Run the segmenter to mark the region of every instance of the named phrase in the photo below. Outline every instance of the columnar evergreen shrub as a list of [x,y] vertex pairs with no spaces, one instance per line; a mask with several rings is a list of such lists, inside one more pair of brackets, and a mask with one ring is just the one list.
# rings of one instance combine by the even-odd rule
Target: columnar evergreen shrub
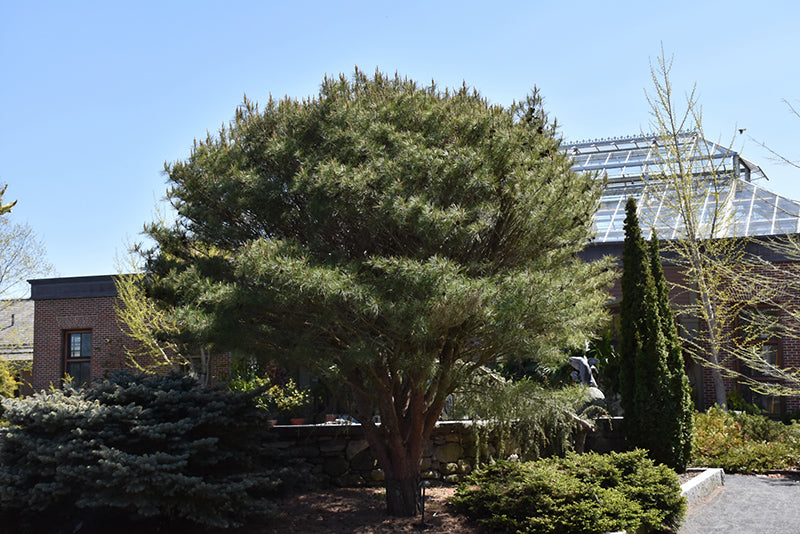
[[623,248],[623,271],[621,279],[622,295],[620,325],[620,369],[619,373],[621,402],[630,439],[635,439],[635,432],[639,427],[637,406],[635,400],[637,373],[636,359],[642,344],[640,332],[644,332],[643,323],[645,316],[645,292],[652,287],[652,279],[647,268],[647,261],[642,245],[642,239],[637,217],[635,201],[630,198],[626,205],[626,217],[624,226],[625,236]]
[[656,289],[658,311],[667,348],[668,394],[670,398],[665,408],[667,412],[663,422],[665,429],[663,436],[667,438],[664,442],[666,463],[672,467],[681,470],[687,466],[691,459],[694,406],[690,384],[685,372],[683,352],[674,317],[669,300],[669,292],[661,263],[657,237],[653,235],[650,242],[650,265]]
[[490,528],[504,532],[547,534],[588,534],[622,530],[644,533],[661,531],[666,528],[677,528],[685,513],[686,505],[677,475],[664,465],[655,465],[642,449],[627,453],[567,455],[563,458],[550,458],[527,463],[498,462],[476,471],[458,489],[453,501],[460,510]]
[[685,469],[689,459],[691,447],[691,399],[688,382],[683,369],[682,358],[672,315],[669,308],[668,293],[659,260],[657,242],[648,250],[639,228],[635,200],[629,199],[626,206],[625,233],[623,260],[621,319],[621,346],[620,388],[622,405],[625,412],[627,438],[634,446],[647,449],[653,459],[679,470]]
[[23,399],[4,400],[9,426],[0,439],[0,508],[7,524],[49,525],[115,517],[115,521],[153,519],[160,524],[196,523],[202,525],[228,527],[269,510],[268,498],[284,488],[284,480],[293,477],[293,469],[270,469],[262,444],[268,439],[266,414],[253,403],[253,393],[232,393],[221,389],[200,387],[193,378],[180,375],[148,376],[120,373],[85,389],[56,390]]

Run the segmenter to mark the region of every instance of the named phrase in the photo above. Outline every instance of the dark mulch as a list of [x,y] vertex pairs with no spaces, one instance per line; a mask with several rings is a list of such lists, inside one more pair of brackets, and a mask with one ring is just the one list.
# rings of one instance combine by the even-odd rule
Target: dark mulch
[[397,518],[387,516],[385,510],[385,494],[383,488],[340,488],[317,491],[289,497],[278,504],[278,516],[261,524],[252,524],[242,528],[227,530],[232,534],[276,534],[280,533],[335,534],[408,533],[412,532],[482,534],[487,532],[483,527],[468,520],[465,516],[458,514],[448,500],[455,492],[455,487],[431,487],[426,490],[425,523],[421,524],[421,517]]

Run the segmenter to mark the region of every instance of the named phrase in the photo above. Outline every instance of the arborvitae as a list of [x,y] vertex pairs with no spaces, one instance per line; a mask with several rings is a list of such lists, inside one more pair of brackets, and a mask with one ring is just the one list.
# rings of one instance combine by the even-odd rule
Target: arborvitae
[[679,407],[680,402],[672,393],[673,380],[668,364],[670,350],[662,318],[658,286],[654,279],[651,267],[652,256],[648,252],[639,228],[635,201],[629,199],[626,206],[625,233],[623,260],[621,324],[621,356],[620,385],[627,437],[632,445],[647,449],[653,459],[682,470],[686,463],[681,464],[681,456],[675,454],[676,449],[683,449],[677,443],[683,417]]
[[194,379],[182,375],[147,376],[122,373],[87,388],[58,390],[3,402],[10,427],[4,430],[0,444],[0,516],[6,525],[19,525],[19,531],[49,532],[53,525],[101,524],[111,518],[115,522],[140,522],[142,532],[150,527],[147,520],[179,530],[184,523],[223,527],[235,525],[270,508],[269,497],[285,491],[284,480],[298,477],[293,470],[271,468],[264,444],[269,438],[266,412],[256,407],[251,394],[200,387]]
[[644,315],[645,293],[650,275],[645,256],[634,200],[630,198],[626,205],[626,218],[624,224],[625,238],[623,248],[623,272],[621,280],[622,295],[621,310],[620,367],[620,387],[621,402],[625,418],[625,425],[632,437],[638,427],[635,399],[635,385],[637,380],[636,357],[640,351],[642,326]]
[[671,396],[669,407],[674,411],[667,420],[672,424],[664,438],[668,439],[673,460],[667,463],[681,472],[689,462],[691,454],[693,419],[694,408],[689,381],[685,371],[682,349],[672,310],[669,304],[669,293],[660,258],[658,240],[654,233],[650,242],[651,271],[656,287],[659,311],[661,318],[662,329],[667,345],[668,354],[667,365],[670,376],[669,392]]

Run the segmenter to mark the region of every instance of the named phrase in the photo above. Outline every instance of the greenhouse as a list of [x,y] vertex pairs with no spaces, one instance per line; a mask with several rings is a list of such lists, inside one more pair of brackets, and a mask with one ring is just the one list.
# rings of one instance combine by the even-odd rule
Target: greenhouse
[[682,219],[674,206],[677,201],[674,181],[663,177],[680,174],[686,177],[681,182],[696,209],[689,210],[696,215],[701,237],[736,237],[798,233],[800,229],[800,203],[777,195],[752,182],[768,179],[761,169],[732,150],[706,140],[692,132],[680,133],[675,144],[661,143],[656,136],[642,136],[585,141],[565,144],[565,149],[574,159],[573,171],[592,172],[608,181],[595,219],[596,243],[622,242],[626,200],[634,196],[639,207],[640,224],[647,237],[653,228],[661,239],[680,239],[684,234]]

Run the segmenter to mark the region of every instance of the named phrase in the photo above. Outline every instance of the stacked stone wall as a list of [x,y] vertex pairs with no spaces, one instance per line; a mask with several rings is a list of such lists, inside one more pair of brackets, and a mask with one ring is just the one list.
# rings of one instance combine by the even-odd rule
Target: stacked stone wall
[[[345,425],[323,425],[277,426],[272,429],[277,439],[268,446],[275,448],[275,454],[283,458],[306,460],[312,467],[312,474],[323,484],[348,487],[382,485],[384,478],[383,473],[370,451],[361,426],[357,424]],[[449,483],[459,483],[480,463],[499,457],[505,458],[520,453],[519,447],[512,441],[493,434],[483,438],[485,433],[475,431],[482,425],[471,421],[449,421],[438,423],[424,451],[420,464],[421,478],[425,480]],[[611,450],[624,450],[625,444],[621,434],[621,424],[616,419],[614,424],[605,423],[591,442],[604,452]]]
[[[314,476],[324,484],[349,487],[368,485],[382,485],[384,478],[383,473],[370,451],[361,426],[357,424],[341,425],[326,425],[277,426],[272,429],[278,439],[269,446],[276,448],[276,454],[292,459],[303,459],[310,463]],[[422,478],[426,480],[457,483],[474,468],[479,448],[485,453],[495,451],[494,445],[480,446],[471,421],[438,423],[424,451],[420,466]]]

